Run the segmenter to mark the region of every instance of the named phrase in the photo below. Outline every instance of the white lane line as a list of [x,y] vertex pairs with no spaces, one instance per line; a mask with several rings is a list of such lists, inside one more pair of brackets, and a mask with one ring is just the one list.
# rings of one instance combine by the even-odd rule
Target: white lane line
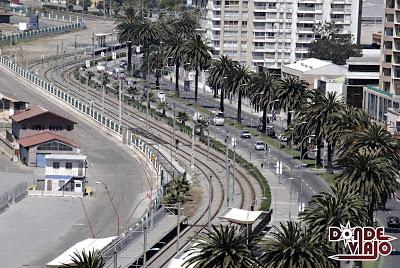
[[392,212],[390,211],[387,212],[390,214],[392,214]]
[[316,194],[316,192],[317,191],[313,190],[313,194]]
[[306,182],[305,183],[307,186],[310,185]]
[[313,190],[311,186],[308,187],[310,188],[308,189]]

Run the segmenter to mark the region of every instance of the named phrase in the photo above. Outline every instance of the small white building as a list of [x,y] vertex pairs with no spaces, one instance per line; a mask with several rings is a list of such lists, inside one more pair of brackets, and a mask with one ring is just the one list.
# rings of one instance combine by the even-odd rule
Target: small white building
[[84,188],[86,173],[86,164],[87,156],[83,155],[75,154],[49,154],[45,156],[46,163],[45,172],[45,191],[60,191],[79,192],[83,192]]

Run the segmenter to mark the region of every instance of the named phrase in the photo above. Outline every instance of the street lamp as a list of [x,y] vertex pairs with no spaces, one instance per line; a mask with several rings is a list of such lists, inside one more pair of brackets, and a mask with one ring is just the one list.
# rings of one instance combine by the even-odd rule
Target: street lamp
[[108,192],[108,188],[106,184],[102,182],[97,181],[94,183],[103,185],[108,195],[108,196],[113,208],[116,215],[117,221],[117,236],[119,236],[120,232],[120,219],[116,208],[114,202],[113,203],[109,190]]
[[[311,137],[316,137],[316,135],[312,134],[310,135],[308,135],[303,138],[300,144],[301,150],[302,151],[304,140]],[[301,159],[302,161],[302,156]]]
[[[293,142],[294,138],[294,134],[296,127],[300,127],[298,126],[308,123],[305,121],[303,121],[293,127],[293,129],[291,135],[291,146],[293,151],[293,144],[294,144]],[[291,159],[293,159],[293,152],[291,152]]]
[[2,128],[2,132],[6,131],[5,130],[5,113],[4,115],[5,111],[5,105],[3,99],[0,99],[0,100],[2,103],[2,111],[3,117]]
[[296,179],[294,178],[288,178],[288,179],[290,182],[290,199],[289,197],[290,201],[289,214],[289,221],[291,221],[291,215],[292,199],[292,180]]

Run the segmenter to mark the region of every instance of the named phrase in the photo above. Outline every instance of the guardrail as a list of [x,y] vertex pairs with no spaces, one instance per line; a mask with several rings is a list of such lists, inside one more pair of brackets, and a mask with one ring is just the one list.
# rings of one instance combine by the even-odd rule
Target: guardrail
[[[32,30],[14,33],[0,36],[0,44],[12,44],[20,40],[24,40],[42,36],[50,35],[56,33],[62,33],[70,31],[76,29],[83,28],[86,26],[85,21],[80,19],[79,17],[65,16],[52,15],[51,13],[42,13],[41,18],[52,20],[62,21],[66,22],[70,22],[70,23],[63,25],[44,28],[36,30]],[[23,13],[19,12],[10,12],[15,14],[24,15]]]
[[10,190],[0,195],[0,213],[4,212],[13,202],[18,202],[24,198],[28,195],[28,186],[27,182],[21,182],[14,187]]

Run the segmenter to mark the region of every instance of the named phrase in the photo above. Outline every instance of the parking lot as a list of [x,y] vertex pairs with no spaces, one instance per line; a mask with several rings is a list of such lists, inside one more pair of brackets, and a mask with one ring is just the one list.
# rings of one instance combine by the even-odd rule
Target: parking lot
[[[43,267],[43,259],[43,254],[46,254],[51,247],[54,252],[62,252],[65,248],[58,248],[58,244],[63,240],[66,232],[72,229],[88,229],[81,202],[78,198],[32,197],[30,196],[17,203],[0,215],[0,259],[1,267],[21,267],[25,266],[34,267]],[[46,257],[50,261],[55,255]],[[85,200],[85,203],[91,201]],[[89,233],[86,237],[90,237]],[[39,255],[42,260],[39,260]]]

